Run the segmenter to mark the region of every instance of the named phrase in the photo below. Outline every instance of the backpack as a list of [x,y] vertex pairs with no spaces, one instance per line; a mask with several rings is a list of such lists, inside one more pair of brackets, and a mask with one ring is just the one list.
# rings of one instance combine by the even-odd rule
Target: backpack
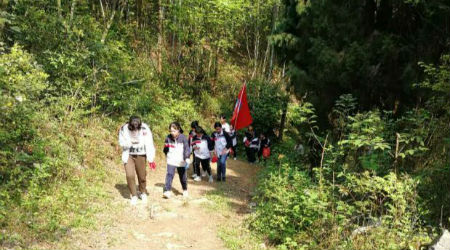
[[271,152],[270,147],[264,147],[262,150],[262,156],[266,159],[270,156]]

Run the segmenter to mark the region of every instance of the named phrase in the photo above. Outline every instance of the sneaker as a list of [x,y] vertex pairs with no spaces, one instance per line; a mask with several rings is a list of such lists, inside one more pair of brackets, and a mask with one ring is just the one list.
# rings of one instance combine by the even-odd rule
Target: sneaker
[[194,179],[194,181],[198,182],[201,181],[201,177],[200,176],[196,176]]
[[172,193],[170,192],[172,191],[165,191],[163,194],[164,198],[169,199],[170,198]]
[[237,160],[236,156],[235,158],[234,156],[234,160]]
[[206,177],[207,176],[207,172],[206,171],[202,171],[204,172],[200,175],[203,177]]
[[197,174],[194,174],[191,176],[194,180],[197,176]]
[[141,193],[141,197],[142,203],[147,204],[148,201],[147,194],[143,193],[142,195]]
[[213,176],[211,176],[213,175],[209,176],[209,183],[213,183]]
[[226,178],[224,177],[222,177],[222,182],[225,182],[226,180]]
[[130,203],[133,207],[134,206],[137,204],[138,197],[136,196],[132,196],[131,201],[130,199]]
[[189,191],[185,190],[183,192],[183,197],[186,198],[188,197],[188,192]]

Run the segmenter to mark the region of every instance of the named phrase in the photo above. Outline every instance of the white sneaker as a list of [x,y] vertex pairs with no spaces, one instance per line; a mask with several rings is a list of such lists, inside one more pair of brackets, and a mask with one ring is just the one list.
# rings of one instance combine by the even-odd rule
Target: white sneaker
[[183,196],[184,198],[188,197],[188,191],[186,190],[183,191]]
[[194,179],[194,181],[198,182],[201,181],[201,177],[200,176],[196,176]]
[[213,183],[213,176],[211,174],[209,177],[209,183]]
[[138,197],[136,196],[132,196],[131,201],[130,199],[130,203],[133,207],[134,206],[137,204]]
[[170,192],[172,191],[165,191],[163,194],[164,197],[168,199],[170,198],[172,193]]
[[197,176],[197,174],[194,174],[191,176],[194,180]]
[[236,156],[235,158],[234,156],[234,160],[237,160]]
[[202,174],[201,175],[202,177],[206,177],[207,176],[207,172],[202,170]]
[[141,194],[141,197],[142,203],[147,204],[148,200],[147,196],[144,192],[144,194]]

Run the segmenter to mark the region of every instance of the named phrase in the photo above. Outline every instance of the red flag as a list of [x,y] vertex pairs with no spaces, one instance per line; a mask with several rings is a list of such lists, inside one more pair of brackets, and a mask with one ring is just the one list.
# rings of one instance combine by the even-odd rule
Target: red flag
[[238,130],[244,128],[248,126],[252,123],[252,119],[248,105],[246,90],[246,84],[245,82],[238,96],[238,97],[231,120],[231,124],[234,126],[235,130]]

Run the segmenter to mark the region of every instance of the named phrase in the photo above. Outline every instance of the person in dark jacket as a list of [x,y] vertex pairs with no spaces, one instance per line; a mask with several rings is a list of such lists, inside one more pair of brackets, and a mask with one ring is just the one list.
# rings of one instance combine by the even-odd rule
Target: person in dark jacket
[[196,175],[196,178],[194,178],[194,181],[201,181],[200,166],[201,165],[204,172],[209,175],[209,182],[212,183],[214,178],[212,177],[210,164],[212,151],[214,150],[214,144],[210,137],[206,134],[203,128],[197,125],[196,130],[196,134],[192,141],[192,147],[194,154],[194,171]]
[[[269,138],[268,137],[267,138],[265,133],[261,133],[259,137],[259,145],[258,158],[260,162],[263,155],[264,148],[270,148],[271,144],[271,142]],[[264,162],[267,159],[263,157]]]
[[[234,158],[234,160],[236,160],[237,154],[237,131],[235,130],[233,125],[230,125],[230,132],[229,134],[232,140],[232,155]],[[231,157],[231,154],[230,155]]]
[[255,132],[252,126],[250,124],[243,140],[247,157],[248,162],[253,164],[256,160],[256,156],[255,155],[257,151],[258,153],[259,147],[259,139],[255,134]]
[[224,131],[221,123],[217,122],[214,125],[215,132],[213,132],[211,137],[214,142],[214,154],[218,157],[217,166],[217,176],[216,181],[226,181],[226,162],[229,151],[232,146],[232,142],[231,138],[228,133]]
[[188,139],[184,136],[182,128],[178,122],[172,122],[169,126],[170,134],[166,138],[163,152],[166,156],[167,164],[167,171],[163,196],[168,199],[172,194],[171,190],[172,186],[172,182],[175,174],[175,169],[177,170],[182,187],[183,191],[183,196],[186,197],[188,196],[187,185],[187,175],[186,171],[188,166],[191,162],[190,157],[190,148]]
[[[191,151],[192,155],[194,155],[194,152],[192,148],[192,140],[196,135],[196,127],[199,126],[198,120],[197,122],[196,120],[191,122],[191,129],[189,133],[189,145],[191,145]],[[193,170],[192,178],[195,179],[197,176],[194,170],[196,169]],[[193,165],[195,166],[195,156],[193,156]]]

